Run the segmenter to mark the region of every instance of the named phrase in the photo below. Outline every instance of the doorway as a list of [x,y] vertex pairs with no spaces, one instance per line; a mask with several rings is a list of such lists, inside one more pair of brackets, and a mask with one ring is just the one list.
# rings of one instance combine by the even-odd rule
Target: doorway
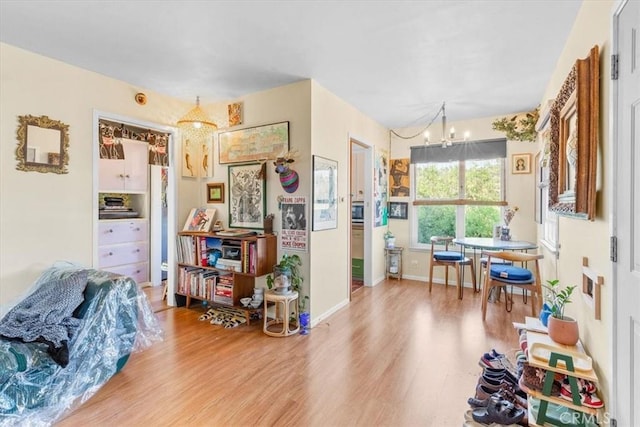
[[[94,159],[93,163],[94,177],[93,189],[94,227],[93,263],[94,267],[126,275],[135,279],[141,287],[149,287],[156,288],[163,304],[173,304],[171,300],[164,302],[162,298],[164,288],[173,289],[174,273],[174,261],[172,255],[175,250],[175,241],[168,237],[176,234],[175,215],[175,180],[174,175],[175,149],[173,129],[154,123],[143,122],[133,119],[116,115],[94,111]],[[130,243],[135,247],[136,259],[129,261],[130,256],[120,263],[105,263],[100,246],[104,244],[101,233],[106,229],[116,228],[121,222],[126,223],[125,217],[135,224],[136,230],[140,230],[140,238]],[[120,189],[109,182],[105,183],[105,167],[108,175],[111,169],[118,166],[118,162],[124,162],[125,168],[128,161],[135,161],[139,171],[147,175],[143,185],[136,189],[129,188],[125,185]],[[126,148],[120,160],[106,156],[101,148],[106,143],[116,146],[120,143],[124,144],[129,140],[134,141],[133,145],[141,147],[142,152],[135,160],[126,155]],[[125,201],[123,207],[128,208],[126,201],[131,201],[136,209],[122,209],[127,215],[122,217],[116,216],[105,217],[103,203],[106,194],[113,193]],[[126,242],[115,241],[114,250],[121,243],[130,244],[126,238]],[[110,128],[114,128],[117,132],[109,133]],[[130,210],[135,211],[135,215],[128,215]],[[120,177],[130,177],[126,173]]]
[[350,138],[350,197],[351,211],[350,234],[350,246],[349,255],[351,264],[350,277],[350,297],[368,283],[370,283],[370,274],[367,274],[370,269],[370,253],[367,249],[367,243],[370,239],[370,228],[371,218],[369,214],[371,185],[367,185],[371,178],[370,168],[371,162],[371,148],[356,139]]
[[613,260],[613,279],[614,283],[613,298],[613,389],[614,415],[618,425],[640,425],[640,395],[637,380],[640,369],[640,312],[637,302],[640,298],[640,217],[638,196],[640,155],[638,148],[640,136],[637,125],[640,120],[640,70],[636,62],[640,55],[637,36],[640,32],[637,18],[640,14],[640,3],[633,1],[621,1],[613,14],[613,53],[618,55],[619,78],[612,80],[613,137],[611,142],[612,152],[613,203],[612,207],[613,233],[617,240],[617,259]]

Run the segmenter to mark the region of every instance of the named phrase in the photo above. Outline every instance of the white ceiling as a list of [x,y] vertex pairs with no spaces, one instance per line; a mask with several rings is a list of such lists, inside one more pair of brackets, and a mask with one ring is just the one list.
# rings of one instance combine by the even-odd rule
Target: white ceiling
[[449,121],[500,115],[532,109],[539,103],[576,16],[582,0],[354,1],[114,1],[58,1],[0,0],[0,41],[187,101],[193,101],[198,94],[203,104],[235,99],[254,92],[310,78],[385,126],[394,128],[423,125],[429,122],[445,100]]

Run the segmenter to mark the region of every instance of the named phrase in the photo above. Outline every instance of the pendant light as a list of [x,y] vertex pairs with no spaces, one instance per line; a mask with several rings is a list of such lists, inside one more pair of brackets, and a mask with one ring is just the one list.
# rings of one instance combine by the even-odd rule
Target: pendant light
[[205,137],[212,133],[218,129],[217,125],[212,121],[200,107],[199,95],[196,100],[196,106],[181,118],[178,120],[177,125],[182,132],[192,137]]

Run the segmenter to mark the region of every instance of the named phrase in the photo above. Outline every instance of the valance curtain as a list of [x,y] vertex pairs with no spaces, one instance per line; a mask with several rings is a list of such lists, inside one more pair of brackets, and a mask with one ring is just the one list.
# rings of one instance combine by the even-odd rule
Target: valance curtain
[[168,151],[169,134],[148,129],[144,129],[133,126],[101,119],[99,121],[99,134],[100,158],[107,159],[124,159],[124,153],[121,142],[122,139],[128,139],[147,142],[149,146],[149,155],[148,159],[150,165],[169,166]]
[[463,143],[458,143],[445,147],[439,144],[435,145],[423,145],[410,147],[411,151],[410,160],[412,164],[423,163],[439,163],[455,161],[492,159],[499,158],[506,158],[506,138],[493,139],[481,140]]

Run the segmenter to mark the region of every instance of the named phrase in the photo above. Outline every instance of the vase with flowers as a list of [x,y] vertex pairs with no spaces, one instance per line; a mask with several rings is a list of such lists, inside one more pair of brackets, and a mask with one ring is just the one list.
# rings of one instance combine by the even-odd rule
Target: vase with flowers
[[510,223],[519,209],[516,205],[515,207],[511,208],[512,207],[507,207],[504,212],[504,226],[502,226],[501,234],[500,239],[504,241],[508,241],[511,240],[510,228],[509,227]]

